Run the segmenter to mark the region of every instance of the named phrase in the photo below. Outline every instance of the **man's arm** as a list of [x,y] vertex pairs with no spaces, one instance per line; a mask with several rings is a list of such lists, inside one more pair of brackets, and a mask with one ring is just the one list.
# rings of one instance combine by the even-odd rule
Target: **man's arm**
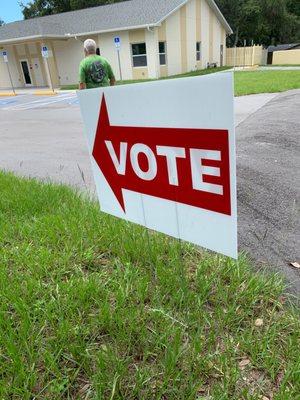
[[110,83],[110,86],[115,86],[116,80],[112,69],[110,64],[107,62],[108,75]]
[[81,62],[79,68],[79,90],[83,90],[86,89],[86,82],[85,71],[83,66]]

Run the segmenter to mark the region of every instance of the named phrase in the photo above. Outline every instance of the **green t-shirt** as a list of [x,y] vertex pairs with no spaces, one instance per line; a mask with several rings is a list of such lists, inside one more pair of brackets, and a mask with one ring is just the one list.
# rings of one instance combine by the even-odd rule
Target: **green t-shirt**
[[83,59],[80,64],[79,71],[79,83],[85,83],[87,89],[96,88],[98,87],[109,86],[110,82],[110,79],[115,78],[111,67],[107,60],[103,57],[99,56],[95,54],[96,55],[91,55]]

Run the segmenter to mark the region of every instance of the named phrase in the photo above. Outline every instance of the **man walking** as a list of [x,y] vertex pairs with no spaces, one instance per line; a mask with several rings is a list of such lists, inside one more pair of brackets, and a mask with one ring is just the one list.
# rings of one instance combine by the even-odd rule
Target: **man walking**
[[84,43],[84,48],[85,58],[81,61],[79,69],[79,90],[101,87],[106,86],[115,86],[115,79],[114,74],[110,65],[108,61],[103,57],[96,54],[96,42],[91,39],[87,39]]

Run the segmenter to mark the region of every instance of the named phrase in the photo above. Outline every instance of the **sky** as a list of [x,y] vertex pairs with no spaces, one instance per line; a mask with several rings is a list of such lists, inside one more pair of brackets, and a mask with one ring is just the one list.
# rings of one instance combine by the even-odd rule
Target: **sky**
[[[7,23],[23,19],[23,16],[21,6],[19,5],[20,1],[21,0],[0,0],[0,18],[6,23]],[[23,0],[21,1],[25,4],[29,3],[29,0]]]

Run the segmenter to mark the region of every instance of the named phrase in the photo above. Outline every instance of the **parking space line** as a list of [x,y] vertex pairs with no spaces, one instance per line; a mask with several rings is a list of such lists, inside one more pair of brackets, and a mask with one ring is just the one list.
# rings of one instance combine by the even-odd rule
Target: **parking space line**
[[[36,100],[25,102],[18,105],[20,106],[25,106],[30,104],[46,102],[50,99],[48,98],[42,97],[44,98],[40,98]],[[67,94],[63,94],[59,95],[54,98],[50,98],[54,100],[55,99],[58,97],[60,98],[65,97],[71,96],[70,95],[68,92]]]
[[17,101],[18,100],[14,100],[10,99],[11,100],[0,100],[0,107],[3,106],[10,104],[16,103]]
[[76,99],[72,99],[72,100],[67,103],[71,105],[75,105],[79,104],[79,102],[78,98],[74,98]]
[[68,99],[73,99],[76,94],[72,94],[66,93],[68,94],[64,94],[58,95],[58,98],[56,97],[50,100],[47,98],[27,102],[8,107],[3,110],[26,110],[41,107],[44,105],[48,105],[54,103],[65,101],[70,100]]
[[56,103],[65,101],[72,98],[73,97],[67,97],[69,98],[64,98],[51,101],[39,103],[40,104],[34,104],[28,107],[17,108],[17,110],[26,110],[33,109]]

